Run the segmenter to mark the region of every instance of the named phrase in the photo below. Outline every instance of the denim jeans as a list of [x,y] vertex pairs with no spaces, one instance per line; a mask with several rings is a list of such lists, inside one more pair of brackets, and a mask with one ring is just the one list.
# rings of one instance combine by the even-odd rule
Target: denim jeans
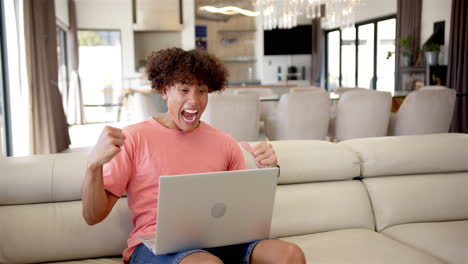
[[263,240],[257,240],[249,243],[234,245],[213,248],[203,249],[197,249],[184,251],[162,255],[154,255],[144,244],[140,244],[134,251],[129,261],[129,264],[151,264],[155,263],[160,264],[177,264],[185,257],[196,252],[208,252],[218,257],[226,264],[234,263],[238,264],[239,263],[248,264],[254,247]]

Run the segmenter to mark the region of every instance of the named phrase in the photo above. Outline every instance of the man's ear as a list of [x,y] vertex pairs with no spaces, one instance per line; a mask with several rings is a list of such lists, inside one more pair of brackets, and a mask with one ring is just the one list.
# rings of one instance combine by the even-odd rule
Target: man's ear
[[161,89],[161,93],[164,100],[167,100],[168,96],[167,95],[167,89],[168,88],[164,87]]

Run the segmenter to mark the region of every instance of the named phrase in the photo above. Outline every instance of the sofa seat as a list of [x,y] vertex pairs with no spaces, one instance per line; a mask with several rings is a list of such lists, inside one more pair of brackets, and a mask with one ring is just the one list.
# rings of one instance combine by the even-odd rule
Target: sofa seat
[[401,243],[387,237],[372,230],[364,229],[346,229],[320,233],[282,238],[280,239],[294,243],[301,247],[305,254],[307,263],[322,264],[344,264],[373,264],[377,263],[382,264],[392,264],[396,263],[403,264],[407,263],[410,264],[439,264],[443,262],[419,250],[413,249]]
[[76,260],[72,261],[60,262],[51,262],[47,264],[121,264],[123,263],[123,259],[121,258],[98,258],[96,259]]
[[385,229],[382,233],[396,240],[412,247],[426,252],[434,256],[439,258],[448,263],[460,264],[464,263],[468,263],[468,220],[462,221],[439,222],[425,223],[418,223],[404,224],[390,227]]

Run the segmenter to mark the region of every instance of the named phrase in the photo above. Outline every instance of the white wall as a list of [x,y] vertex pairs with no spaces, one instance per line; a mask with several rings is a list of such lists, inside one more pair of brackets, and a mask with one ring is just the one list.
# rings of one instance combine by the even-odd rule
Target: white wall
[[434,22],[445,21],[445,44],[441,48],[440,64],[448,64],[448,51],[449,37],[451,14],[451,10],[452,0],[422,0],[422,6],[421,29],[421,41],[420,46],[422,46],[433,33],[433,26]]
[[355,18],[355,21],[358,22],[367,20],[382,17],[388,15],[396,14],[397,10],[397,0],[368,0],[366,1],[361,1],[361,5],[358,7]]
[[157,51],[161,49],[176,47],[181,47],[181,33],[176,31],[177,32],[169,31],[150,31],[146,32],[135,32],[134,36],[135,46],[135,62],[138,67],[138,62],[141,60],[145,60],[153,51]]
[[69,19],[68,4],[68,0],[55,0],[55,11],[56,15],[57,23],[66,29],[69,27]]
[[79,29],[90,29],[113,30],[120,30],[121,34],[123,75],[123,78],[129,77],[135,72],[134,55],[134,39],[133,32],[132,9],[132,2],[129,0],[76,0],[77,22]]

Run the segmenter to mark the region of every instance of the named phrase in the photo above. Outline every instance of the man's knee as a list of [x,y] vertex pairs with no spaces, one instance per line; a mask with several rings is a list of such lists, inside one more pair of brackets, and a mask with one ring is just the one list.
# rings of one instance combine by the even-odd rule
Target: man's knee
[[305,256],[301,248],[295,244],[289,243],[288,244],[284,246],[279,263],[283,263],[300,264],[306,263]]
[[213,264],[223,264],[223,263],[218,257],[207,252],[195,252],[183,258],[180,262],[180,264],[190,264],[194,263]]

